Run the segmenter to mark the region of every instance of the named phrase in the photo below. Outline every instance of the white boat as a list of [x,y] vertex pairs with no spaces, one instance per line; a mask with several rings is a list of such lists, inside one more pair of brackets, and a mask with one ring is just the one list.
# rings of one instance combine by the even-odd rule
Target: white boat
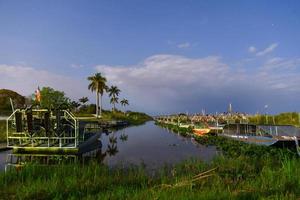
[[300,129],[294,126],[288,125],[281,126],[279,125],[265,125],[243,124],[227,124],[223,129],[223,133],[217,135],[231,138],[237,140],[248,143],[259,144],[257,145],[274,146],[286,147],[289,146],[297,146],[295,142],[300,140]]

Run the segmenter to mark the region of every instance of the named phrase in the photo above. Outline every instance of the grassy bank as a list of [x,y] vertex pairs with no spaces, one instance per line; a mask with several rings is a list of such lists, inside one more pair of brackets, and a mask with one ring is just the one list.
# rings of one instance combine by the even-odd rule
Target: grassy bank
[[[152,117],[144,113],[128,111],[126,112],[117,111],[111,112],[113,111],[103,110],[101,120],[104,121],[120,120],[125,121],[132,125],[139,125],[144,123],[147,121],[152,120]],[[93,114],[85,113],[75,113],[76,116],[81,117],[91,117],[91,120],[94,116]]]
[[290,112],[286,113],[281,113],[277,115],[256,115],[249,117],[249,119],[250,123],[259,124],[268,124],[275,125],[273,124],[280,125],[289,125],[300,126],[300,113],[293,112]]
[[202,163],[201,161],[187,161],[180,164],[171,169],[164,169],[154,177],[147,175],[143,168],[121,169],[112,169],[97,163],[91,163],[85,166],[77,165],[66,165],[51,167],[37,167],[29,166],[25,168],[20,172],[12,172],[5,175],[1,173],[0,182],[0,196],[9,199],[258,199],[262,198],[269,199],[297,199],[300,195],[300,172],[298,159],[285,156],[281,156],[276,161],[274,156],[266,155],[262,155],[260,159],[255,156],[245,155],[231,158],[224,156],[219,157],[209,164]]
[[[119,168],[111,169],[99,163],[93,162],[84,166],[80,164],[42,167],[29,166],[18,172],[11,172],[6,175],[2,173],[0,179],[0,196],[9,199],[298,199],[300,196],[300,160],[294,153],[283,149],[252,145],[214,136],[209,136],[205,137],[195,137],[198,142],[205,145],[216,145],[223,153],[210,163],[205,163],[195,160],[190,160],[179,164],[171,168],[165,168],[158,172],[153,176],[149,176],[142,166],[128,169]],[[174,126],[167,126],[171,129],[184,135],[189,135],[189,130],[185,129],[180,129]]]

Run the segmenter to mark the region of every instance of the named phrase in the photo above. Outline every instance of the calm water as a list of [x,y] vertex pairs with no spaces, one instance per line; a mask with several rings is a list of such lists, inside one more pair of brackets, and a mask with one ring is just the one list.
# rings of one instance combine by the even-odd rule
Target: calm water
[[[116,144],[118,151],[114,156],[106,156],[103,161],[110,166],[114,166],[120,164],[139,164],[144,163],[147,167],[156,168],[168,164],[174,164],[190,158],[196,158],[207,162],[213,159],[216,154],[218,154],[215,146],[205,146],[198,144],[191,138],[186,138],[179,135],[168,130],[155,125],[154,122],[148,122],[144,125],[126,128],[113,133],[108,136],[104,135],[101,136],[102,144],[102,151],[106,150],[109,144],[111,146],[109,139],[112,135],[118,139]],[[120,139],[121,135],[127,135],[128,137],[125,142]]]
[[7,154],[11,153],[13,151],[0,151],[0,171],[3,171],[5,168],[5,161],[6,163]]
[[0,120],[6,120],[8,117],[9,116],[0,116]]
[[[104,163],[112,167],[119,165],[127,166],[132,164],[134,165],[145,164],[148,169],[156,169],[167,164],[168,165],[175,164],[181,161],[193,158],[199,159],[207,162],[211,161],[218,152],[214,146],[204,146],[196,143],[193,138],[185,138],[164,128],[155,125],[154,122],[148,122],[143,125],[130,127],[117,131],[111,133],[107,135],[103,133],[100,138],[102,144],[102,148],[94,152]],[[6,155],[12,151],[5,151],[0,153],[0,170],[4,169]]]

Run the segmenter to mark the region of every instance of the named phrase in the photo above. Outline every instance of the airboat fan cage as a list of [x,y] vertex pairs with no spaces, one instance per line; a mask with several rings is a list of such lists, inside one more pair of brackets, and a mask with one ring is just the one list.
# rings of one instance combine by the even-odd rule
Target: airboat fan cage
[[70,112],[66,110],[60,110],[50,111],[46,109],[41,109],[23,110],[17,109],[8,117],[6,122],[7,130],[7,147],[18,148],[57,148],[78,148],[78,141],[79,129],[78,122],[74,115]]

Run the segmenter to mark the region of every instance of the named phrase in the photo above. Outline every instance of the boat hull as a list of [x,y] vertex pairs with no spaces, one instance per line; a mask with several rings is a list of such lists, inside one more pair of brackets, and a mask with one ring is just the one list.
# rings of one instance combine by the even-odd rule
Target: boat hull
[[206,128],[194,128],[193,131],[194,134],[200,136],[202,136],[209,133],[210,131],[210,129]]
[[276,144],[278,141],[278,140],[272,137],[259,136],[241,135],[222,134],[221,134],[218,134],[225,137],[228,137],[235,140],[241,141],[246,143],[262,145],[269,146]]
[[179,125],[180,128],[189,128],[191,126],[189,125]]

